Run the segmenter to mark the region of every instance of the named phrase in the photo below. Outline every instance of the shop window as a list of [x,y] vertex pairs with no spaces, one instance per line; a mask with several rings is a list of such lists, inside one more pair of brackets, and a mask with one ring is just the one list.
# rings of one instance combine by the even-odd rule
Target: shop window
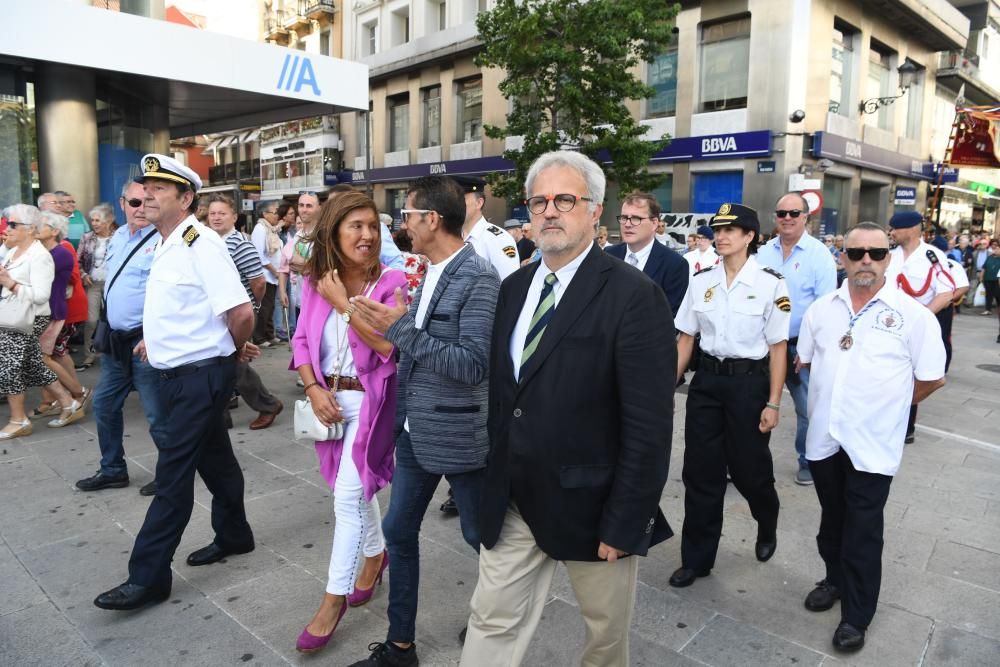
[[692,212],[701,213],[715,213],[721,204],[742,202],[743,196],[743,174],[741,170],[734,172],[719,172],[697,173],[692,175]]
[[852,113],[853,107],[851,102],[854,82],[857,76],[856,44],[860,33],[854,28],[838,19],[834,23],[829,101],[829,111],[849,117]]
[[700,109],[705,112],[746,107],[748,95],[750,16],[702,26],[701,30],[700,93]]
[[422,116],[423,120],[422,127],[421,147],[423,148],[441,145],[441,86],[435,86],[421,90],[422,102]]
[[849,183],[848,179],[825,175],[823,182],[822,194],[824,203],[820,218],[819,235],[844,233],[847,222],[846,196],[849,192]]
[[405,94],[388,98],[388,152],[408,150],[409,146],[409,139],[408,135],[409,123],[408,113],[409,101],[409,96]]
[[[865,88],[865,99],[870,99],[890,96],[892,52],[873,39],[868,54],[868,75]],[[891,105],[881,107],[875,114],[862,114],[865,124],[885,130],[892,130],[892,119],[894,110]]]
[[477,141],[482,140],[482,77],[459,82],[457,86],[457,111],[456,115],[457,127],[457,139],[459,143]]
[[674,116],[676,112],[677,64],[677,41],[675,35],[671,44],[664,53],[660,54],[651,62],[647,64],[647,72],[646,83],[655,90],[655,95],[647,100],[647,118],[667,117]]

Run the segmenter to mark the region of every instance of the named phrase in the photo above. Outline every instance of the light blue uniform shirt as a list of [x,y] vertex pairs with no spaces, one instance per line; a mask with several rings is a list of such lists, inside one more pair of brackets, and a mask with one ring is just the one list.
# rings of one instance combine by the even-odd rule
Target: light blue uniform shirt
[[112,330],[127,331],[141,326],[143,322],[144,305],[146,286],[158,239],[149,239],[132,257],[114,283],[110,297],[107,289],[122,263],[142,239],[158,232],[151,224],[130,235],[128,225],[122,225],[113,235],[109,243],[107,253],[107,280],[105,287],[108,320]]
[[381,240],[380,259],[381,263],[391,268],[403,270],[405,265],[401,252],[395,244],[388,226],[381,222]]
[[837,274],[836,265],[829,249],[820,241],[804,232],[787,259],[783,258],[780,237],[776,237],[758,249],[757,260],[761,265],[769,267],[781,273],[786,282],[792,307],[789,332],[790,339],[798,337],[803,316],[810,305],[820,297],[835,290],[837,286]]

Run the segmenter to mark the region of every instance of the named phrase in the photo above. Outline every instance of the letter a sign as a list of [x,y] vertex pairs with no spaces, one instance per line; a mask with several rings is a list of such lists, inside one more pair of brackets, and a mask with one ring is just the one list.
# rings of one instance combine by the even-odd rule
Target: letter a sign
[[309,86],[316,97],[321,95],[313,68],[309,57],[287,54],[284,60],[277,84],[277,90],[300,92],[303,86]]

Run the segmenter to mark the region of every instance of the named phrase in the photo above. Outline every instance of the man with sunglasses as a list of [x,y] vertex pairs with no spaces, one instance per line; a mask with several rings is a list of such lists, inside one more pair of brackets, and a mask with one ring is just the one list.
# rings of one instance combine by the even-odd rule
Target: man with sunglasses
[[788,360],[785,385],[792,397],[796,415],[796,432],[794,444],[798,459],[798,468],[794,481],[802,486],[812,484],[812,477],[805,454],[808,425],[807,411],[809,376],[808,370],[796,370],[795,361],[800,326],[804,313],[818,298],[835,290],[837,286],[837,265],[825,244],[805,232],[809,216],[809,204],[799,192],[789,192],[779,197],[775,207],[775,238],[760,247],[757,258],[760,263],[777,271],[785,278],[792,306],[787,350]]
[[918,403],[943,385],[945,356],[938,325],[931,313],[885,278],[890,262],[887,232],[875,223],[861,222],[847,233],[842,259],[848,275],[843,286],[814,302],[802,320],[798,352],[800,364],[811,369],[808,433],[806,451],[822,513],[816,541],[827,574],[805,598],[805,608],[815,612],[827,611],[840,599],[840,620],[832,639],[835,650],[852,652],[863,648],[866,630],[875,614],[880,588],[885,503],[902,457],[909,405]]
[[[133,355],[132,350],[142,338],[142,327],[146,286],[155,251],[158,232],[145,218],[143,185],[130,180],[122,189],[119,203],[127,223],[115,231],[108,245],[107,274],[109,279],[104,288],[107,320],[111,330],[109,339],[110,349],[102,356],[100,381],[96,385],[92,411],[95,418],[101,455],[100,468],[94,476],[76,481],[76,487],[83,491],[127,487],[130,483],[123,444],[123,409],[126,398],[133,389],[138,392],[154,444],[159,449],[163,443],[163,409],[157,398],[160,391],[160,373],[145,360]],[[157,490],[155,478],[140,489],[141,496],[153,496]]]
[[[891,238],[897,246],[891,250],[890,261],[886,275],[887,280],[931,311],[938,319],[946,355],[945,368],[947,372],[951,355],[950,326],[951,305],[957,283],[948,271],[947,258],[943,252],[923,240],[923,217],[918,211],[899,211],[894,214],[889,222]],[[917,407],[915,402],[911,407],[905,438],[907,444],[914,442]]]

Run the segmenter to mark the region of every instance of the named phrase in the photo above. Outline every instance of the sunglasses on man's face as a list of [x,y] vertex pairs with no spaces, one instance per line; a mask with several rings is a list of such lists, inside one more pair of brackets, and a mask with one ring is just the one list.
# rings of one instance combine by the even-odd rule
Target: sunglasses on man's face
[[132,208],[138,208],[143,205],[143,200],[138,198],[133,198],[123,200]]
[[857,262],[862,260],[866,253],[870,256],[873,261],[881,261],[885,259],[889,252],[889,248],[848,248],[844,250],[849,260]]
[[804,211],[797,209],[793,209],[791,210],[776,210],[775,214],[777,218],[782,219],[787,216],[793,219],[797,219]]

